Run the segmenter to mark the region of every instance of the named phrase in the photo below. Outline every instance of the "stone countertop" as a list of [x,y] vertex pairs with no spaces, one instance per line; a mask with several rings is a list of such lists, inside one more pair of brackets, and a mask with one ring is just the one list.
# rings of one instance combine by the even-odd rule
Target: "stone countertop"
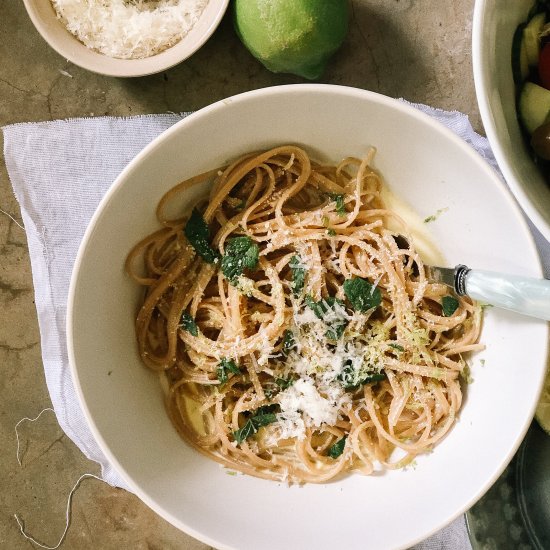
[[[43,543],[54,547],[64,529],[66,498],[77,478],[85,472],[98,473],[97,465],[86,460],[74,444],[63,434],[51,412],[44,413],[37,423],[21,425],[22,468],[17,464],[14,425],[23,417],[32,417],[51,405],[43,373],[31,274],[24,230],[19,227],[20,213],[2,160],[0,167],[0,363],[3,372],[0,378],[0,506],[0,547],[8,549],[35,548],[21,536],[13,515],[18,512],[24,519],[26,529]],[[35,30],[20,0],[0,0],[0,124],[74,117],[191,111],[240,92],[274,85],[303,82],[299,77],[271,74],[253,59],[237,39],[228,15],[206,45],[190,59],[162,74],[136,79],[119,79],[93,74],[73,65],[54,52]],[[474,0],[352,0],[350,35],[332,60],[321,82],[357,87],[468,114],[475,130],[483,132],[474,91],[471,58],[471,31]],[[71,525],[63,547],[73,549],[205,549],[209,547],[178,531],[147,508],[136,496],[93,479],[84,480],[73,500]]]

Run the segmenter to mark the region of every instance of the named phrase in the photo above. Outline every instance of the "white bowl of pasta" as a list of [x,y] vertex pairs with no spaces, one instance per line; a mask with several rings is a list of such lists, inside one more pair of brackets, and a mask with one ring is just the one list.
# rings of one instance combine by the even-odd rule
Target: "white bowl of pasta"
[[307,548],[404,549],[432,534],[469,508],[492,484],[514,454],[532,418],[545,370],[548,337],[546,323],[475,304],[424,278],[423,260],[536,276],[542,272],[529,231],[515,203],[491,168],[466,144],[429,117],[400,102],[370,92],[328,85],[298,85],[264,89],[233,97],[196,112],[161,135],[132,161],[109,190],[90,224],[80,250],[71,283],[68,322],[69,355],[75,383],[90,426],[109,460],[141,499],[171,523],[216,548],[296,549]]

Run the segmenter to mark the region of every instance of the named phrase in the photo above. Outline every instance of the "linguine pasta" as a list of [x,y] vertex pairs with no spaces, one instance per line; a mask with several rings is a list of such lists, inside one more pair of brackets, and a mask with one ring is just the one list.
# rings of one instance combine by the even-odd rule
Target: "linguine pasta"
[[[349,157],[335,167],[314,163],[301,147],[285,146],[247,155],[224,167],[189,179],[165,193],[156,210],[162,228],[138,243],[127,258],[126,270],[146,291],[136,322],[137,339],[144,364],[161,374],[169,416],[183,439],[204,454],[228,468],[258,477],[295,482],[325,482],[349,470],[369,475],[377,469],[402,468],[440,441],[454,424],[463,400],[459,376],[468,368],[462,355],[480,348],[481,309],[467,298],[452,296],[449,287],[426,280],[422,260],[413,247],[413,239],[402,219],[383,205],[380,178],[371,167],[374,149],[362,159]],[[211,193],[190,212],[182,200],[183,191],[205,182],[211,183]],[[173,220],[166,212],[178,206],[182,217]]]

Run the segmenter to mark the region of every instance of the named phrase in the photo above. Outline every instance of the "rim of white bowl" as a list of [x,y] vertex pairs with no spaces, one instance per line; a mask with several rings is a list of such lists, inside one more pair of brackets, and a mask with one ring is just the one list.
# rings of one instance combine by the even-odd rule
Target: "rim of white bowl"
[[[220,100],[189,115],[160,134],[139,152],[122,171],[109,188],[100,202],[88,225],[78,250],[71,277],[68,296],[66,325],[68,357],[71,375],[79,403],[93,436],[110,463],[135,494],[152,510],[177,528],[204,543],[222,550],[239,550],[196,530],[180,519],[168,512],[143,490],[119,462],[100,433],[89,410],[80,385],[74,352],[73,323],[73,309],[80,265],[84,256],[95,225],[100,218],[104,209],[116,193],[129,173],[169,136],[205,114],[230,107],[232,103],[245,101],[249,98],[264,95],[277,95],[283,93],[300,93],[306,91],[310,93],[329,91],[370,99],[393,107],[421,120],[443,134],[459,148],[465,151],[488,175],[493,184],[500,189],[515,215],[517,224],[522,228],[537,260],[536,266],[538,274],[542,276],[542,266],[534,239],[528,225],[512,195],[490,165],[468,144],[451,130],[427,114],[420,111],[408,103],[371,91],[339,85],[306,83],[275,86],[249,91]],[[537,402],[531,404],[530,413],[527,417],[514,444],[490,477],[466,503],[443,521],[422,535],[393,550],[405,550],[436,533],[463,514],[485,494],[500,476],[517,451],[533,419]],[[550,325],[546,325],[545,354],[548,357]],[[543,388],[544,376],[541,375],[538,391],[539,396]]]
[[546,240],[550,241],[550,224],[542,215],[538,209],[534,206],[515,175],[506,155],[501,150],[493,115],[488,98],[490,94],[488,79],[483,69],[484,51],[483,31],[485,24],[485,8],[488,0],[475,0],[472,27],[472,59],[474,82],[479,110],[488,140],[498,165],[510,189],[523,210],[535,227],[539,230]]
[[[171,47],[156,55],[139,59],[122,59],[110,57],[95,51],[87,47],[71,34],[56,16],[52,5],[45,9],[52,9],[52,14],[45,17],[41,12],[41,5],[40,0],[23,0],[28,15],[36,29],[49,46],[60,55],[75,65],[94,73],[114,77],[138,77],[152,75],[169,69],[186,60],[199,50],[212,35],[219,25],[228,8],[229,0],[212,0],[205,7],[195,26],[178,42]],[[200,24],[205,12],[211,17],[204,32],[200,36],[192,31]]]

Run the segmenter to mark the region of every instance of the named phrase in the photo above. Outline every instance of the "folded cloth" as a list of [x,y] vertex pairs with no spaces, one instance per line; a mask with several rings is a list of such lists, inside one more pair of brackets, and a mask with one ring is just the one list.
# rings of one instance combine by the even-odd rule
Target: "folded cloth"
[[[127,163],[151,140],[189,113],[139,116],[127,118],[103,117],[14,124],[3,128],[6,165],[16,197],[19,202],[27,236],[35,293],[35,299],[41,336],[42,356],[48,390],[60,426],[88,458],[101,464],[103,479],[111,485],[129,489],[125,483],[106,459],[90,431],[77,399],[69,368],[66,341],[66,315],[68,291],[72,268],[86,226],[105,192]],[[414,105],[447,126],[470,144],[491,164],[497,168],[487,140],[475,133],[466,116],[457,112],[447,112],[420,105]],[[471,550],[464,519],[460,517],[450,525],[414,548],[424,550]],[[548,274],[550,263],[550,245],[533,229]]]

